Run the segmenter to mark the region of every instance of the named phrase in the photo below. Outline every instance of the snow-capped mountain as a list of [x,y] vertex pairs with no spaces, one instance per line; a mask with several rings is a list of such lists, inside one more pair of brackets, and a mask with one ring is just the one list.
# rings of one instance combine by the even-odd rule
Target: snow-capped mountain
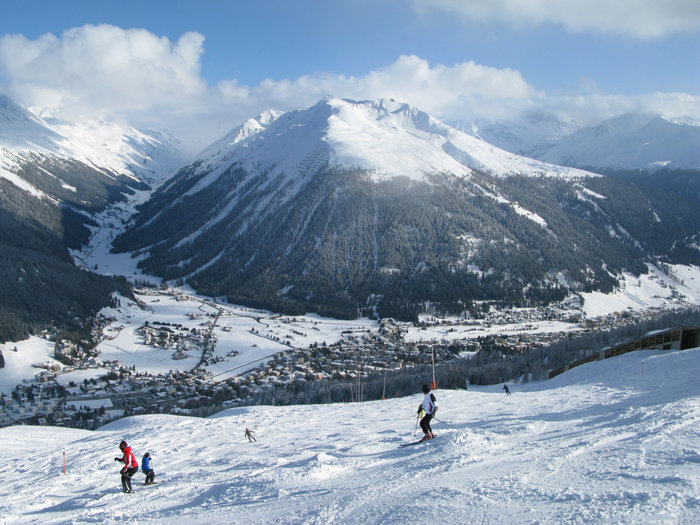
[[125,176],[134,180],[158,185],[165,177],[171,176],[184,162],[177,142],[160,132],[143,132],[130,126],[103,120],[88,120],[80,122],[64,122],[54,119],[42,119],[19,106],[6,96],[0,94],[0,166],[7,172],[13,173],[27,158],[50,157],[80,162],[101,172],[109,177]]
[[586,127],[552,142],[550,147],[541,147],[536,157],[542,160],[570,166],[584,166],[600,168],[656,170],[662,168],[700,170],[700,125],[688,122],[676,121],[660,116],[636,114],[625,114],[594,126]]
[[47,125],[28,111],[15,104],[9,97],[0,94],[0,143],[5,149],[16,150],[20,151],[34,149],[48,150],[55,147],[55,141],[61,137],[50,129]]
[[467,177],[475,170],[488,171],[494,175],[503,176],[511,174],[573,176],[589,175],[576,170],[550,165],[510,153],[460,131],[443,123],[417,108],[392,100],[364,101],[360,102],[328,97],[307,110],[282,113],[267,112],[255,119],[251,119],[202,152],[198,157],[196,173],[216,171],[216,167],[234,165],[248,171],[254,168],[270,172],[272,177],[281,174],[291,178],[323,168],[359,169],[371,172],[374,180],[391,178],[399,175],[422,181],[431,174],[446,173]]
[[479,121],[472,123],[460,122],[456,127],[508,151],[556,164],[596,170],[622,169],[655,171],[664,168],[671,170],[685,169],[700,170],[700,124],[692,119],[677,119],[651,114],[625,114],[597,123],[584,125],[571,121],[565,121],[550,113],[538,110],[526,112],[508,121]]
[[5,321],[0,328],[0,337],[23,337],[26,333],[57,319],[90,314],[108,302],[110,291],[124,287],[98,276],[79,271],[73,264],[68,249],[76,249],[86,244],[97,223],[96,216],[113,203],[126,200],[138,190],[146,190],[161,183],[164,178],[171,175],[180,161],[176,146],[161,134],[148,134],[127,126],[105,121],[69,123],[43,119],[20,107],[7,97],[0,95],[0,208],[3,224],[0,234],[0,262],[5,270],[5,278],[0,281],[0,315]]
[[507,151],[533,158],[538,158],[536,152],[547,146],[553,142],[574,132],[582,127],[575,122],[563,120],[553,113],[539,109],[525,111],[512,120],[495,121],[484,119],[479,119],[473,122],[459,121],[453,123],[454,127]]
[[407,313],[427,301],[458,304],[477,299],[544,302],[574,289],[611,288],[620,270],[642,271],[642,257],[672,253],[674,240],[685,247],[700,225],[691,207],[678,206],[664,196],[648,195],[640,188],[575,169],[548,164],[509,153],[443,123],[416,108],[391,101],[356,101],[328,98],[308,109],[281,114],[267,113],[240,126],[212,146],[155,192],[127,231],[115,241],[116,250],[145,253],[141,268],[164,278],[187,281],[199,291],[213,296],[227,295],[231,301],[292,310],[311,308],[334,315],[355,316],[359,309],[384,305],[383,314]]

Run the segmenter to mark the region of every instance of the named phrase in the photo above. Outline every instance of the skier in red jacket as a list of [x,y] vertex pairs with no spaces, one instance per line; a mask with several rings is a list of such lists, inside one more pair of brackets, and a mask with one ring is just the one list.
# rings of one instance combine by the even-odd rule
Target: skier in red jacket
[[125,493],[129,493],[133,492],[131,482],[131,478],[138,470],[138,463],[134,455],[130,446],[125,441],[121,441],[119,447],[123,454],[121,458],[117,457],[114,461],[120,461],[124,463],[124,467],[120,470],[123,490]]

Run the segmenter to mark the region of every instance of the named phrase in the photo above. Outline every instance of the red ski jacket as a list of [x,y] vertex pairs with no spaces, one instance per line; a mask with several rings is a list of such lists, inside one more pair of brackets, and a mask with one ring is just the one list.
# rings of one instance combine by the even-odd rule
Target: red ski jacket
[[138,463],[134,455],[130,446],[128,446],[123,449],[123,457],[119,460],[125,464],[124,469],[131,468],[138,468]]

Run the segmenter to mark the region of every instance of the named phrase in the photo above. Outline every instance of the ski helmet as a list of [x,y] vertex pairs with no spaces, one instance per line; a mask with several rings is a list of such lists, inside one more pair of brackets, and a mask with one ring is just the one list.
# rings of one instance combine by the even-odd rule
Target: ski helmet
[[429,386],[427,385],[423,385],[422,389],[423,393],[427,394],[430,390]]
[[126,442],[123,439],[119,445],[119,448],[123,450],[125,448],[128,446]]

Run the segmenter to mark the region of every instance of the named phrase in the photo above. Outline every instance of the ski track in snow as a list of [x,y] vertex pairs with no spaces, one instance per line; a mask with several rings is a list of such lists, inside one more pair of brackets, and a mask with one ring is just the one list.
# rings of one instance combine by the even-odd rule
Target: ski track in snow
[[[437,390],[439,412],[433,426],[437,439],[411,447],[398,446],[415,438],[415,412],[421,396],[357,403],[281,407],[263,406],[231,409],[206,419],[165,415],[136,416],[118,420],[95,431],[45,427],[17,426],[0,429],[3,497],[0,501],[0,524],[168,523],[384,524],[419,523],[697,523],[700,519],[700,381],[700,348],[681,352],[640,351],[579,367],[547,382],[512,386],[513,396],[505,397],[499,385],[460,391]],[[141,471],[134,478],[134,494],[121,494],[116,458],[120,439],[127,439],[139,459],[148,450],[160,485],[145,488]],[[244,436],[245,427],[255,430],[258,442],[249,443]],[[62,452],[67,452],[68,472],[63,475]]]

